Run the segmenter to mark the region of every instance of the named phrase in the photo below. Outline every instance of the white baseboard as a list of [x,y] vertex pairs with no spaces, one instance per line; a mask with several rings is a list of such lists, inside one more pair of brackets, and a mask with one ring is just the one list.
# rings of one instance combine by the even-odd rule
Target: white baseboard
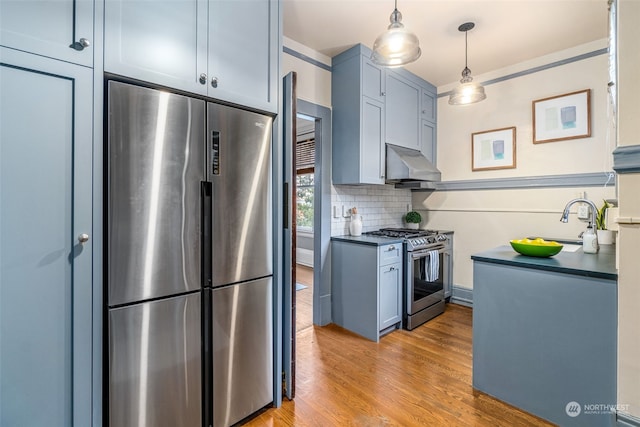
[[313,267],[313,263],[314,253],[313,251],[308,249],[296,248],[296,263],[309,267]]

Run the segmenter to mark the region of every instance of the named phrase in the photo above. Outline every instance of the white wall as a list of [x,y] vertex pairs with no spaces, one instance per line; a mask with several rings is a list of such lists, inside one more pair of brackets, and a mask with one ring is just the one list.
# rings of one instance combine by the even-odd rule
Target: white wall
[[[608,117],[609,106],[607,93],[608,71],[608,56],[605,54],[486,86],[487,99],[480,103],[467,106],[449,106],[447,97],[438,98],[438,131],[437,164],[442,173],[442,181],[472,180],[492,178],[506,178],[600,172],[604,173],[611,170],[614,139]],[[600,206],[603,198],[615,198],[614,180],[607,188],[586,187],[508,190],[444,191],[413,193],[413,207],[422,211],[426,221],[421,228],[454,230],[454,285],[469,288],[473,288],[471,254],[507,243],[510,239],[534,236],[553,238],[574,238],[587,226],[572,216],[568,224],[559,223],[559,219],[566,202],[586,192],[587,197]],[[592,137],[540,144],[532,144],[532,101],[588,88],[592,90]],[[512,126],[516,126],[516,168],[491,171],[471,171],[471,133]],[[607,46],[607,40],[602,40],[473,78],[477,81],[486,81],[597,50]],[[455,83],[437,89],[439,93],[453,89]]]
[[[621,411],[634,417],[640,421],[640,266],[638,260],[638,244],[640,240],[640,224],[620,224],[619,241],[618,327],[618,404],[626,406]],[[638,69],[640,69],[640,50],[637,45],[640,38],[640,29],[637,24],[640,17],[640,2],[633,0],[618,0],[619,31],[618,70],[619,111],[618,118],[618,140],[620,146],[640,145],[640,107],[637,102],[640,95],[640,86],[638,82]],[[640,218],[640,199],[638,190],[640,186],[640,174],[620,175],[619,187],[620,217]]]
[[[466,106],[450,106],[447,97],[438,98],[438,128],[437,161],[442,173],[442,181],[562,174],[611,170],[612,152],[615,147],[614,132],[608,132],[608,98],[607,93],[608,71],[608,56],[605,54],[486,86],[487,99],[479,103]],[[592,138],[586,138],[538,144],[533,144],[532,119],[532,101],[576,91],[590,88],[592,92]],[[471,133],[516,126],[516,168],[491,171],[471,171]],[[480,82],[594,51],[607,47],[607,40],[601,40],[511,67],[473,78]],[[452,88],[452,84],[438,89],[439,94]]]
[[[316,104],[331,108],[331,72],[286,53],[282,54],[282,71],[284,76],[291,71],[296,71],[297,75],[297,98]],[[297,42],[286,37],[283,37],[283,43],[286,47],[315,60],[330,66],[331,64],[331,58],[313,50]]]

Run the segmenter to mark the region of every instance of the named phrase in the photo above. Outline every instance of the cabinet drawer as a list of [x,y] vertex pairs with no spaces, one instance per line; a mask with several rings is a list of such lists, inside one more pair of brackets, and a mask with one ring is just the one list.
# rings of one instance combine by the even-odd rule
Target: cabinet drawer
[[402,243],[396,243],[387,245],[380,246],[378,250],[379,260],[379,266],[387,265],[393,263],[397,263],[402,261]]

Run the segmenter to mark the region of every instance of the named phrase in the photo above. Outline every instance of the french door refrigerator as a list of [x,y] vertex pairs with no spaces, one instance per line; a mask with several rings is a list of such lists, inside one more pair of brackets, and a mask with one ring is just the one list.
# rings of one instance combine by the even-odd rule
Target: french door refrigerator
[[107,84],[106,213],[106,265],[108,333],[108,418],[110,426],[171,427],[230,426],[273,401],[272,284],[273,256],[272,252],[271,141],[272,117],[177,94],[110,80]]

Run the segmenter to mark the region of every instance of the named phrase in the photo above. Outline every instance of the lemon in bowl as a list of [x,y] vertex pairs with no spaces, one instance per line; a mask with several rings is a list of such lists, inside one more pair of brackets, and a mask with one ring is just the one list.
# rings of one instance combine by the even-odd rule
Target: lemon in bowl
[[510,243],[513,249],[520,254],[528,256],[543,257],[549,257],[555,255],[561,251],[564,246],[554,241],[547,241],[541,238],[529,239],[525,238],[521,239],[511,240]]

